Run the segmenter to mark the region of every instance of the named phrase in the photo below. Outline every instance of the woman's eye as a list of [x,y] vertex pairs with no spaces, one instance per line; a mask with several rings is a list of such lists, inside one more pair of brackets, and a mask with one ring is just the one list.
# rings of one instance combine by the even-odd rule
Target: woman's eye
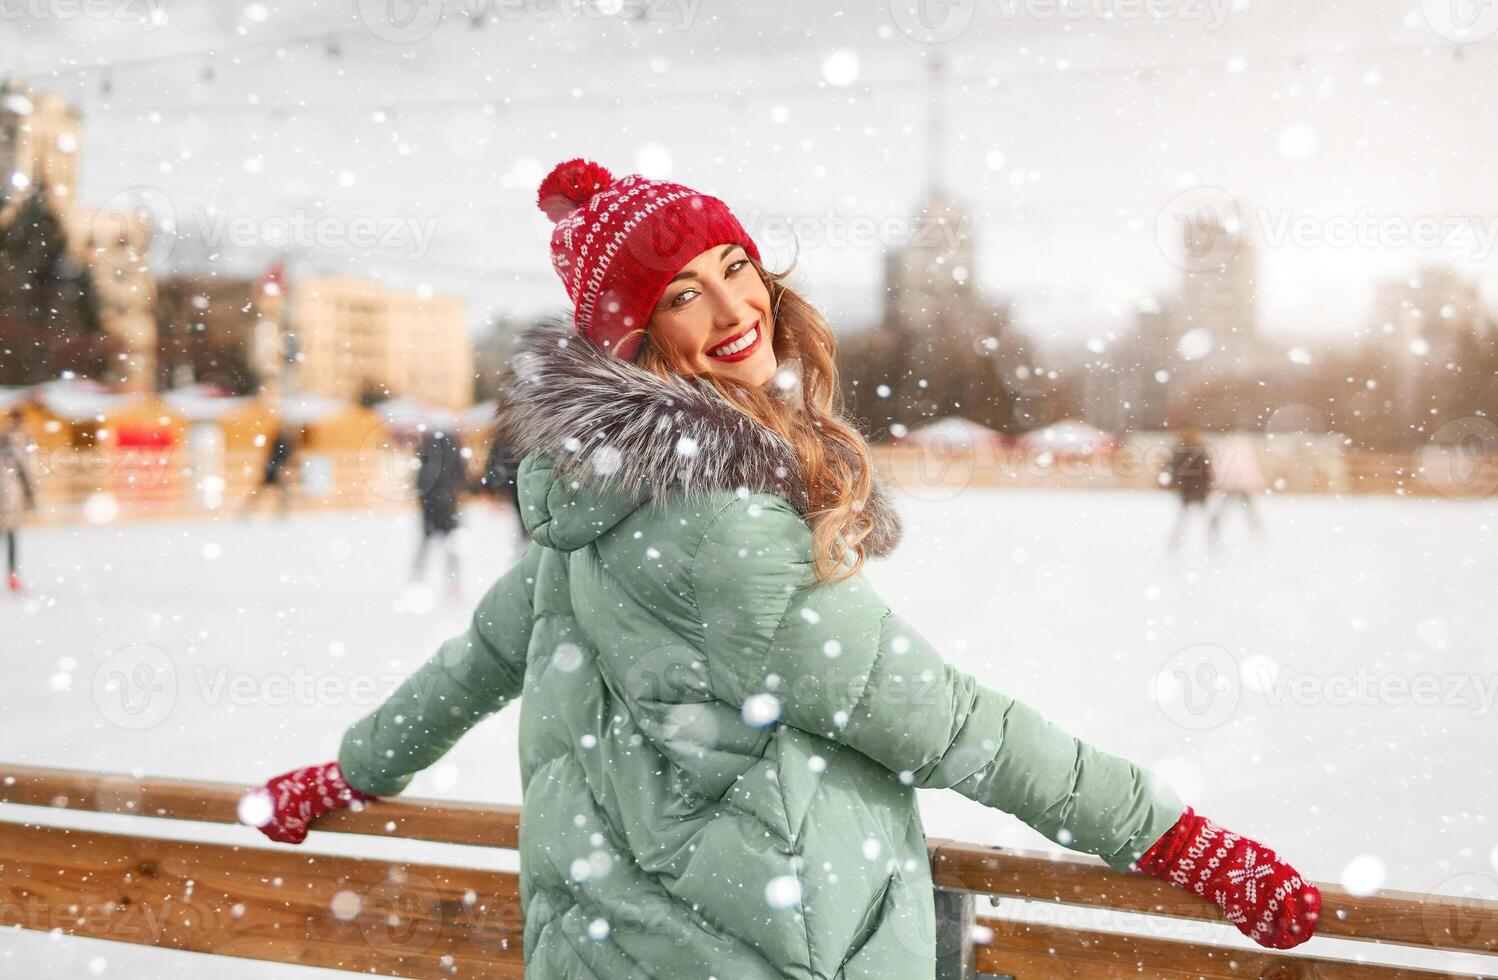
[[[670,301],[668,306],[673,307],[679,305],[688,294],[696,292],[696,290],[690,287],[685,289]],[[732,275],[737,273],[741,267],[748,264],[749,260],[746,258],[735,261],[731,264],[726,271],[726,275]]]

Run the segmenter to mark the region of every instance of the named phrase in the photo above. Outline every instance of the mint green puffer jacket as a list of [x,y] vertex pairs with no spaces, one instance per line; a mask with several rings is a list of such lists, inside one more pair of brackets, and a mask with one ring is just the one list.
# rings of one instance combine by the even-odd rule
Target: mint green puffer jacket
[[[479,721],[519,697],[523,805],[520,854],[527,977],[751,980],[932,977],[935,957],[932,884],[915,790],[942,787],[1017,816],[1051,839],[1124,869],[1177,821],[1185,806],[1149,772],[1076,740],[1024,705],[951,666],[859,576],[822,585],[811,572],[811,538],[790,450],[704,385],[672,386],[573,337],[565,325],[533,330],[502,420],[527,452],[518,477],[524,521],[535,539],[524,556],[480,601],[467,631],[450,639],[379,708],[346,731],[338,759],[350,784],[370,794],[394,795]],[[872,553],[886,554],[900,535],[892,504],[876,479]]]

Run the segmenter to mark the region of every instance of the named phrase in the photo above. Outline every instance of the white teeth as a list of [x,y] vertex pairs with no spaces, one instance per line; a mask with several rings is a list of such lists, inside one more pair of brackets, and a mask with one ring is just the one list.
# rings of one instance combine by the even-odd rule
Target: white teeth
[[747,334],[734,343],[717,348],[709,352],[709,356],[726,356],[744,349],[753,344],[757,337],[759,327],[755,327]]

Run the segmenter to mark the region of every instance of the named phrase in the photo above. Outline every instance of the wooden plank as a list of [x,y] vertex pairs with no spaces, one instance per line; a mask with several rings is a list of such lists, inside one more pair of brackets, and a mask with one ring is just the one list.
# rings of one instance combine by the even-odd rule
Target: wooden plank
[[[1032,900],[1114,909],[1180,918],[1221,921],[1215,907],[1158,879],[1138,874],[1119,874],[1100,862],[1071,858],[1053,859],[1043,854],[998,849],[940,839],[927,842],[936,886]],[[1401,891],[1386,891],[1358,897],[1333,884],[1317,883],[1324,900],[1317,935],[1437,949],[1483,953],[1498,953],[1498,903]]]
[[981,918],[978,924],[993,931],[993,942],[977,946],[977,967],[981,974],[1009,975],[1019,980],[1058,980],[1065,977],[1081,980],[1110,980],[1145,976],[1155,978],[1217,980],[1232,978],[1268,978],[1279,980],[1432,980],[1439,978],[1474,976],[1273,953],[1108,933],[995,918]]
[[167,840],[0,821],[0,924],[204,953],[402,977],[449,978],[456,976],[524,978],[518,878],[513,874],[408,862],[391,862],[280,850]]
[[[147,776],[139,778],[81,770],[0,764],[0,802],[229,824],[238,823],[237,810],[239,799],[250,787],[241,784]],[[314,822],[315,830],[516,849],[518,845],[520,808],[516,807],[396,796],[382,799],[357,811],[350,809],[328,814]]]

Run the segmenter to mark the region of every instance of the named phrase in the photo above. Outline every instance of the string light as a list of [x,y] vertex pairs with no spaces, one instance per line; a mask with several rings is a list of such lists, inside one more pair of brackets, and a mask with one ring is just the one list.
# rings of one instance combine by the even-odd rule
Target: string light
[[[1389,45],[1350,50],[1249,56],[1219,59],[1085,67],[1070,65],[1064,70],[1042,67],[991,72],[958,72],[946,74],[947,83],[979,85],[991,90],[1027,84],[1080,83],[1126,79],[1148,84],[1165,76],[1213,71],[1238,75],[1245,66],[1287,66],[1298,72],[1307,71],[1313,61],[1366,63],[1382,59],[1416,56],[1428,59],[1441,50],[1450,50],[1452,66],[1465,61],[1460,44],[1451,44]],[[219,103],[132,105],[130,109],[167,115],[185,113],[276,112],[282,116],[344,111],[421,112],[482,108],[498,105],[514,107],[594,104],[606,109],[618,109],[630,102],[662,98],[663,92],[656,90],[637,94],[573,92],[524,96],[478,96],[400,101],[368,101]],[[717,92],[688,89],[667,94],[672,103],[706,101],[745,111],[752,101],[775,100],[810,94],[849,98],[882,90],[906,92],[921,88],[913,78],[860,80],[844,87],[829,86],[825,81],[785,82]],[[345,50],[339,40],[363,35],[357,31],[336,31],[247,43],[231,49],[216,48],[100,63],[69,70],[101,72],[101,92],[113,93],[113,71],[122,68],[135,69],[193,58],[230,56],[261,48],[300,43],[321,43],[328,58],[341,58]],[[213,65],[205,65],[200,77],[208,84],[217,77]]]

